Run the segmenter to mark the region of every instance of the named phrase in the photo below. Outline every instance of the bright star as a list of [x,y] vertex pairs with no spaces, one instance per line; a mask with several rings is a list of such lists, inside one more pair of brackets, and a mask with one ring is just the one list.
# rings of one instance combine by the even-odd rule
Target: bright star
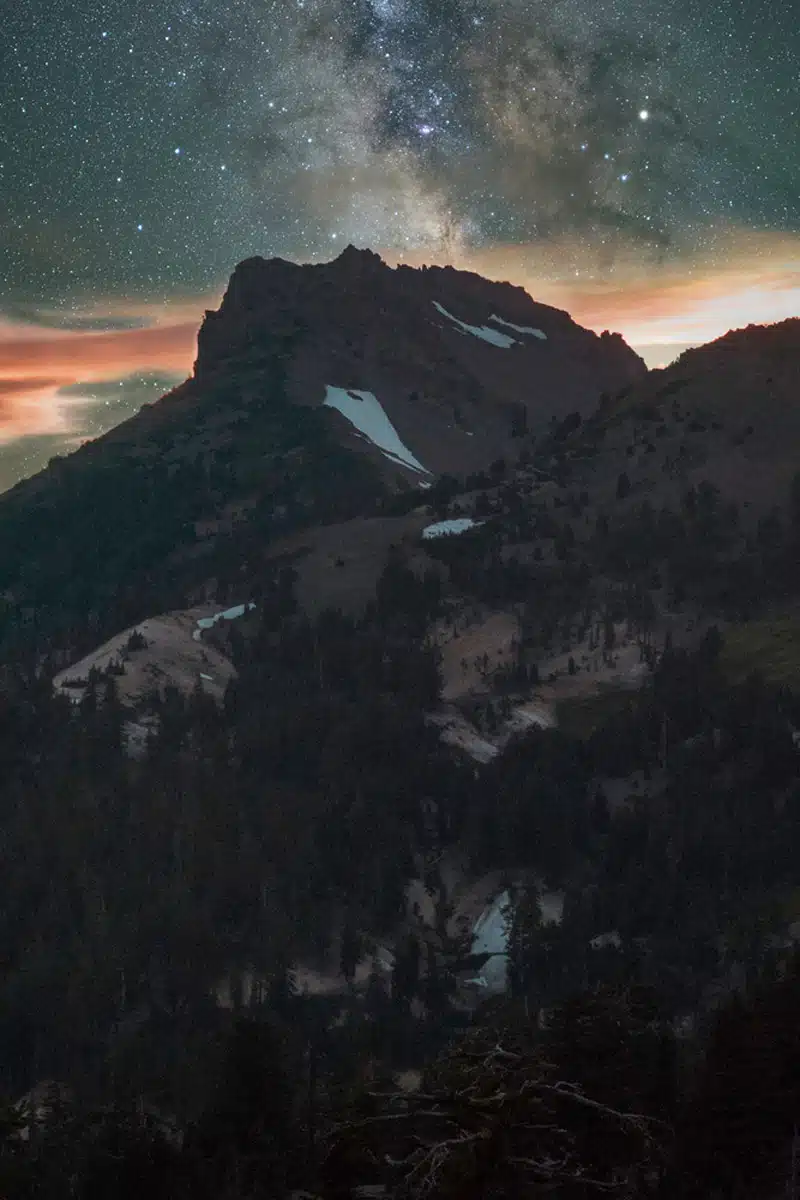
[[647,121],[649,118],[649,112],[646,108],[639,111],[639,119],[642,121]]

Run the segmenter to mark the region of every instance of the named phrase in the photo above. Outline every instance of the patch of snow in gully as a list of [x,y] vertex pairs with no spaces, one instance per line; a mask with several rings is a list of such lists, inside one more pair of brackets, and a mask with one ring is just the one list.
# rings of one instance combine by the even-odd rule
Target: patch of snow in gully
[[492,313],[489,320],[507,327],[519,333],[533,336],[541,340],[547,340],[547,335],[541,330],[533,327],[521,326],[508,321]]
[[443,315],[460,328],[463,332],[468,333],[498,347],[507,348],[517,343],[517,339],[511,337],[485,325],[480,327],[469,324],[456,317],[447,310],[437,301],[433,301],[434,307]]
[[193,632],[193,640],[200,641],[203,631],[211,628],[221,620],[233,620],[239,618],[246,612],[256,607],[255,602],[250,602],[246,604],[237,605],[217,613],[213,616],[198,619],[197,623],[197,627]]
[[[508,944],[510,931],[509,892],[505,890],[487,905],[473,927],[472,954],[492,954],[482,969],[480,975],[468,982],[492,992],[503,992],[508,986]],[[538,899],[543,924],[561,924],[563,910],[563,892],[543,892]],[[616,933],[597,940],[609,945],[620,935]]]
[[510,900],[509,893],[505,891],[496,897],[486,908],[476,922],[473,931],[472,953],[477,955],[486,953],[491,955],[478,978],[470,981],[491,991],[504,991],[507,985],[507,960],[509,929],[507,910]]
[[432,474],[415,457],[402,441],[374,393],[358,390],[348,390],[327,385],[324,405],[336,409],[355,427],[358,432],[382,451],[386,457],[402,466],[427,475]]
[[427,540],[444,536],[451,536],[461,534],[484,523],[477,522],[470,518],[455,518],[434,523],[424,528],[422,532],[422,538]]

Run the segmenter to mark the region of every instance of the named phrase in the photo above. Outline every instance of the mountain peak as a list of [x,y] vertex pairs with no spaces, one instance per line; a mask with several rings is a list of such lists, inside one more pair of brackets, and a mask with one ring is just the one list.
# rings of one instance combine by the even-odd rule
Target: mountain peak
[[[346,448],[372,456],[383,473],[404,473],[401,461],[418,460],[429,474],[471,472],[518,450],[522,431],[541,432],[570,412],[592,413],[602,392],[614,393],[646,376],[646,366],[618,334],[600,336],[576,323],[567,313],[535,301],[524,289],[451,267],[389,267],[376,252],[348,244],[332,262],[300,265],[280,259],[249,258],[235,268],[220,309],[207,313],[199,336],[194,385],[231,376],[231,394],[243,389],[247,396],[261,394],[267,363],[280,361],[284,396],[302,408],[339,408],[331,420]],[[376,451],[377,421],[392,444],[407,447],[399,457]]]
[[361,272],[388,267],[377,253],[367,248],[358,248],[350,242],[329,266],[345,268],[349,271],[356,271]]

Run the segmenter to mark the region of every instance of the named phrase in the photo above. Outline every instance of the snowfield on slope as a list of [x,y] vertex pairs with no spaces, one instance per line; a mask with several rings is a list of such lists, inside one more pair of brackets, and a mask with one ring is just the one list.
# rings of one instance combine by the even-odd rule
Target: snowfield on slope
[[202,617],[197,620],[197,627],[192,634],[194,641],[200,641],[204,630],[212,628],[221,620],[228,621],[238,619],[248,611],[256,607],[254,601],[249,603],[232,606],[209,617]]
[[422,532],[422,538],[426,540],[446,536],[459,535],[484,523],[485,522],[477,522],[471,518],[454,518],[440,521],[425,527]]
[[510,893],[506,890],[496,897],[484,910],[473,928],[472,953],[476,955],[485,954],[493,955],[485,964],[480,975],[469,982],[493,992],[503,992],[507,985],[509,927],[508,916],[508,909],[510,902]]
[[489,318],[489,320],[502,325],[519,333],[533,336],[541,340],[547,340],[547,335],[542,330],[533,327],[517,325],[493,313]]
[[[490,900],[473,926],[472,954],[492,954],[478,975],[467,982],[493,993],[505,992],[508,982],[508,948],[510,931],[509,912],[511,896],[508,890],[503,890]],[[543,925],[559,925],[562,921],[564,892],[544,890],[538,880],[538,903]]]
[[422,474],[432,474],[416,458],[402,441],[376,396],[368,391],[341,388],[327,385],[324,405],[338,411],[354,426],[358,433],[376,446],[386,457],[402,466]]
[[502,333],[497,330],[485,325],[481,326],[475,326],[461,320],[452,314],[437,301],[432,301],[434,307],[444,316],[458,327],[462,332],[470,334],[500,348],[508,348],[517,343],[517,339]]

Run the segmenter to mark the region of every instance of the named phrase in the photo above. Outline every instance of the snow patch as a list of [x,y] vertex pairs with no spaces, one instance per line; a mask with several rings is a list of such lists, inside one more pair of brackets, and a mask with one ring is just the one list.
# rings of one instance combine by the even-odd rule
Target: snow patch
[[533,336],[541,340],[547,340],[547,335],[541,330],[533,327],[525,326],[521,326],[508,321],[492,313],[489,320],[507,327],[521,334],[525,334]]
[[488,326],[475,326],[467,323],[454,316],[437,301],[433,301],[434,307],[443,315],[460,328],[462,332],[468,333],[500,348],[510,348],[513,344],[517,344],[517,340]]
[[192,632],[193,640],[200,641],[203,631],[214,627],[219,621],[223,620],[227,621],[237,619],[256,606],[254,602],[249,602],[246,604],[240,604],[219,612],[210,617],[204,617],[197,620],[197,628]]
[[422,532],[422,538],[426,540],[441,537],[461,534],[484,523],[475,521],[471,518],[455,518],[434,523],[424,528]]
[[507,985],[507,959],[509,932],[509,925],[507,912],[510,900],[508,891],[503,891],[484,910],[473,927],[472,954],[489,954],[493,957],[488,959],[479,976],[469,982],[493,992],[503,992]]
[[402,441],[374,393],[360,390],[349,390],[327,385],[324,406],[336,409],[353,425],[360,434],[382,451],[387,458],[399,465],[427,475],[432,474],[415,457]]
[[[492,954],[478,976],[466,982],[494,993],[505,991],[508,985],[508,946],[510,931],[510,893],[506,890],[497,895],[484,909],[473,927],[472,954]],[[562,919],[564,898],[563,892],[552,892],[544,891],[539,894],[539,906],[543,924],[560,924]]]

